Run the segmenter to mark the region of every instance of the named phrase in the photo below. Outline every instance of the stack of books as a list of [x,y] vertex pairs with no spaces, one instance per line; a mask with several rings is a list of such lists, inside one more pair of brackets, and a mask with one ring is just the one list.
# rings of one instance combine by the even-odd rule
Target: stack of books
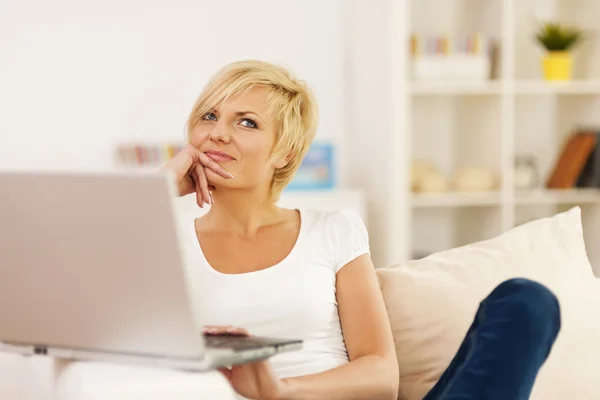
[[550,189],[593,188],[600,188],[600,127],[596,128],[583,128],[575,130],[568,138],[562,149],[551,173],[546,183],[546,187]]
[[116,156],[119,165],[130,166],[161,166],[165,164],[181,150],[185,146],[181,143],[146,144],[140,144],[134,143],[132,144],[122,144],[117,147]]

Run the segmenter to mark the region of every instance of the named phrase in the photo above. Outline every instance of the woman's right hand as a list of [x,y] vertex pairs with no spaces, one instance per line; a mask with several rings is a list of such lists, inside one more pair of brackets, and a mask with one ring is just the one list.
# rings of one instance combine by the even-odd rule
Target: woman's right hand
[[197,203],[201,208],[205,204],[212,204],[212,197],[210,193],[211,188],[208,182],[204,168],[208,168],[219,175],[227,179],[234,178],[231,174],[226,171],[218,164],[205,154],[189,144],[173,157],[161,170],[171,172],[174,176],[181,197],[195,192],[197,195]]

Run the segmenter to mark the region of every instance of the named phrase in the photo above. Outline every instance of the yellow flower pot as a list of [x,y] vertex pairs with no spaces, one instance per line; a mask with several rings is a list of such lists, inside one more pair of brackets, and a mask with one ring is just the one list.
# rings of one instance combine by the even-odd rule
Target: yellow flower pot
[[562,52],[556,51],[558,52],[550,52],[542,59],[544,75],[545,79],[549,81],[567,81],[571,79],[572,71],[572,55],[566,51]]

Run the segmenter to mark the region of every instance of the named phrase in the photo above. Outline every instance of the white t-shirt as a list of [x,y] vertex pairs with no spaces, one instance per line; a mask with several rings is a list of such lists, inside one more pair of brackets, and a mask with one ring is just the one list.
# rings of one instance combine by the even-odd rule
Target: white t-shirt
[[238,274],[223,274],[213,269],[208,263],[197,240],[194,221],[187,221],[184,234],[187,262],[196,311],[204,325],[231,325],[246,328],[251,334],[284,338],[299,338],[304,340],[303,350],[280,354],[271,358],[272,367],[280,378],[318,373],[345,364],[349,361],[340,323],[336,298],[336,273],[346,264],[361,255],[369,253],[368,235],[362,219],[352,211],[329,211],[299,210],[301,222],[299,236],[289,255],[278,264],[260,271]]

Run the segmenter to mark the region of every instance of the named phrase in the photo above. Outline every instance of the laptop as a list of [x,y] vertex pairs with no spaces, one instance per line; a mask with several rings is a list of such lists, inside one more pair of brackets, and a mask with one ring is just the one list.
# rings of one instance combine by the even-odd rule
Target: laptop
[[202,331],[203,321],[191,301],[191,285],[186,279],[186,269],[174,181],[167,174],[141,171],[113,172],[64,172],[0,171],[0,351],[46,355],[58,358],[145,365],[195,371],[200,371],[265,359],[279,353],[302,349],[302,340],[248,336],[203,336]]

